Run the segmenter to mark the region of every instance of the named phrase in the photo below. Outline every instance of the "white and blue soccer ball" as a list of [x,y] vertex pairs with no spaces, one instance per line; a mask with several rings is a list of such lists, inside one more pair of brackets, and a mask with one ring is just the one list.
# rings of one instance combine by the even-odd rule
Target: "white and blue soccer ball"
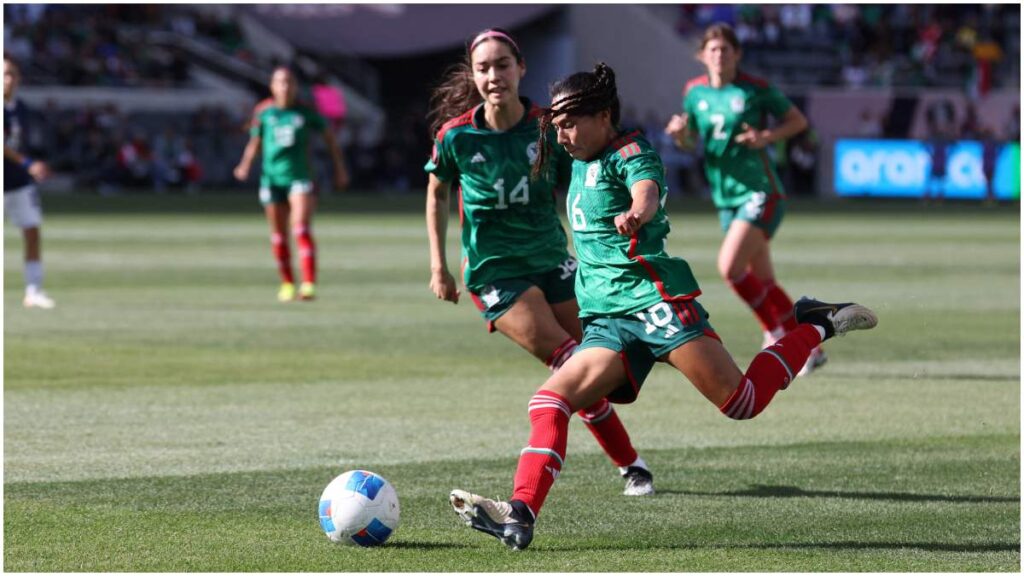
[[398,527],[400,511],[397,494],[391,484],[382,477],[372,472],[361,470],[353,470],[342,474],[333,479],[324,490],[319,501],[318,511],[320,524],[327,537],[333,542],[346,545],[373,546],[383,544]]

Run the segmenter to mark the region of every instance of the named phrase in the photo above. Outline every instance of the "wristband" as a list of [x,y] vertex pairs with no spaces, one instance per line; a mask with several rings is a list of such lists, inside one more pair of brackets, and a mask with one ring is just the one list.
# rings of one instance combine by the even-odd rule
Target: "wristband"
[[31,165],[34,161],[33,159],[27,156],[24,156],[22,162],[21,161],[21,166],[27,170]]

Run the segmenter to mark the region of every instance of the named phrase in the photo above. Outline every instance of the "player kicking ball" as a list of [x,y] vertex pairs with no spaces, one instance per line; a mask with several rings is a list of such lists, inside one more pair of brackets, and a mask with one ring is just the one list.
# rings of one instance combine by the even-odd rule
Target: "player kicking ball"
[[805,298],[796,303],[794,313],[798,326],[756,356],[745,372],[740,370],[709,323],[709,315],[695,299],[701,292],[686,260],[668,255],[664,248],[670,225],[663,204],[667,194],[662,161],[640,132],[624,133],[619,129],[620,106],[613,70],[601,63],[593,71],[574,74],[551,87],[552,107],[541,119],[536,170],[544,170],[544,136],[550,124],[556,128],[557,141],[574,159],[567,204],[579,264],[577,293],[584,336],[577,352],[541,386],[529,403],[530,438],[518,461],[512,496],[506,501],[496,501],[462,490],[452,490],[449,501],[458,515],[471,527],[495,537],[511,549],[525,550],[533,539],[535,521],[565,461],[569,418],[577,407],[590,405],[603,398],[622,403],[634,402],[655,362],[666,362],[678,370],[724,415],[735,420],[752,419],[764,410],[779,390],[787,388],[816,346],[835,336],[875,327],[878,319],[870,309],[854,303],[832,304]]

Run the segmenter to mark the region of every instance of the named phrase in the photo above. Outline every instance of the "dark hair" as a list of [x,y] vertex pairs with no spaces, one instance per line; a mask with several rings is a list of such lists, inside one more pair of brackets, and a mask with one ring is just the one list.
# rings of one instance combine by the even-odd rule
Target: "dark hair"
[[546,136],[554,116],[565,114],[578,115],[594,115],[609,109],[611,125],[618,126],[620,119],[620,105],[614,71],[602,62],[597,64],[592,72],[579,72],[554,83],[549,90],[553,106],[544,110],[539,122],[538,152],[531,174],[535,179],[542,173],[550,153]]
[[427,118],[429,122],[431,139],[444,124],[469,110],[482,102],[482,98],[477,90],[473,80],[472,61],[472,50],[485,41],[494,40],[501,42],[509,47],[518,64],[522,64],[523,58],[516,42],[508,32],[501,28],[488,28],[475,35],[466,42],[466,52],[463,61],[451,66],[444,72],[442,82],[432,91]]
[[731,26],[725,23],[720,22],[710,25],[705,31],[698,52],[703,50],[707,43],[715,39],[721,39],[727,42],[737,51],[741,50],[741,44],[735,32]]

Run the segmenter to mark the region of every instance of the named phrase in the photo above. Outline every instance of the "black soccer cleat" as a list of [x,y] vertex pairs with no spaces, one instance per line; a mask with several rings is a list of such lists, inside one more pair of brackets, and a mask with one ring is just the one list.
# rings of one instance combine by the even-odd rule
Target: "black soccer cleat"
[[533,522],[532,515],[521,502],[512,503],[485,498],[465,491],[455,489],[450,494],[450,503],[455,511],[467,525],[474,529],[495,537],[512,550],[525,550],[533,540]]
[[835,304],[823,302],[806,297],[802,297],[794,306],[794,313],[798,323],[809,323],[820,327],[826,332],[823,341],[835,336],[841,336],[852,330],[865,330],[873,328],[877,325],[877,317],[873,311],[861,305],[853,303],[845,303]]
[[622,475],[625,480],[625,488],[623,494],[627,496],[640,496],[651,495],[655,493],[652,473],[648,470],[639,466],[630,466]]

